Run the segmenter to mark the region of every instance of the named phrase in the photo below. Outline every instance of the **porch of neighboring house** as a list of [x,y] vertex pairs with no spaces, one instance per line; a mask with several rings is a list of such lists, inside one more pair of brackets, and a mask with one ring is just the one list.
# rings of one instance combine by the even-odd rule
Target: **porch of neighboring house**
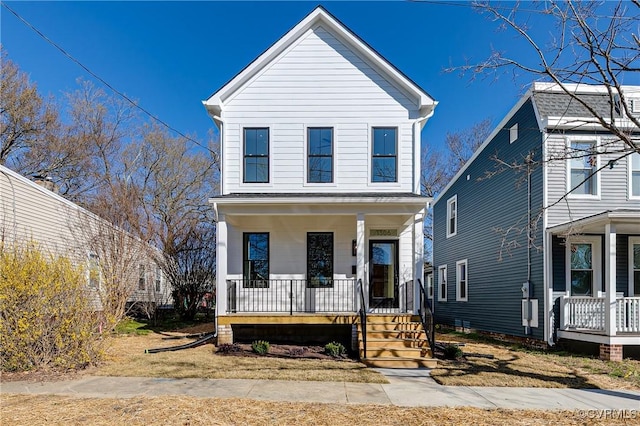
[[[254,201],[239,206],[235,198],[230,204],[215,199],[218,222],[218,282],[227,284],[217,288],[217,319],[218,343],[232,343],[237,333],[255,329],[268,334],[267,340],[276,341],[304,337],[315,340],[331,336],[331,326],[348,331],[346,346],[359,353],[361,359],[371,365],[406,367],[432,364],[430,339],[433,334],[425,332],[424,327],[432,328],[430,307],[425,297],[421,279],[423,273],[422,232],[425,203],[421,197],[410,197],[410,203],[370,201],[372,205],[362,205],[362,197],[356,197],[357,203],[347,200],[342,203],[317,203],[270,202],[256,206]],[[368,208],[370,213],[360,213]]]
[[640,212],[631,210],[616,210],[603,213],[551,228],[553,283],[553,295],[559,317],[556,322],[557,338],[599,344],[600,358],[610,360],[622,360],[625,346],[640,346]]

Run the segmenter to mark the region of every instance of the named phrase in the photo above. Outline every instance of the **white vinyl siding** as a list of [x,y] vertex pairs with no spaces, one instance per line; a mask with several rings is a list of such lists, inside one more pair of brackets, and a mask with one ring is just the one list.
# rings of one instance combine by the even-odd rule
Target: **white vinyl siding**
[[[599,177],[600,194],[599,198],[590,197],[586,199],[578,197],[567,197],[558,202],[566,193],[568,185],[567,180],[569,174],[567,170],[568,161],[563,156],[566,149],[566,140],[564,136],[558,135],[550,135],[547,139],[547,155],[550,159],[545,166],[545,170],[547,193],[547,202],[550,206],[547,210],[547,226],[552,226],[615,209],[640,209],[640,198],[629,198],[629,156],[619,160],[612,167],[605,167],[598,173]],[[600,143],[607,146],[607,151],[600,154],[600,164],[607,164],[611,160],[615,160],[620,156],[619,152],[623,147],[620,142],[612,145],[603,136]]]
[[468,263],[466,259],[456,262],[456,301],[468,301]]
[[447,302],[448,280],[447,269],[447,265],[442,265],[438,267],[438,301]]
[[[334,142],[334,169],[333,184],[314,185],[313,192],[413,192],[414,152],[419,152],[419,147],[414,147],[413,118],[418,117],[417,102],[382,76],[373,65],[362,59],[330,32],[320,26],[309,31],[260,72],[225,102],[223,113],[223,177],[225,194],[241,192],[309,192],[305,167],[300,167],[307,162],[306,133],[308,127],[332,127]],[[242,184],[242,131],[243,127],[270,127],[270,184]],[[371,130],[375,127],[397,127],[397,183],[371,183]]]

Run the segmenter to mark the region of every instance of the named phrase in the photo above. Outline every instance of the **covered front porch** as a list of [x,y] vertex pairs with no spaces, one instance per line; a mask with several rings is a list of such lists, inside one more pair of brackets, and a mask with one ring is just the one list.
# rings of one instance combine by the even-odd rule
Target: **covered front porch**
[[234,318],[244,322],[248,318],[261,322],[277,321],[306,323],[317,315],[322,318],[338,316],[348,321],[363,309],[371,313],[417,313],[418,288],[414,283],[423,276],[423,221],[429,199],[411,194],[304,195],[300,194],[247,194],[212,198],[217,218],[217,299],[218,333],[222,340],[232,341],[231,326]]
[[600,344],[600,356],[605,359],[622,360],[624,346],[640,346],[640,210],[613,210],[553,227],[548,230],[552,247],[551,266],[552,278],[552,299],[557,309],[555,328],[557,339],[573,340]]

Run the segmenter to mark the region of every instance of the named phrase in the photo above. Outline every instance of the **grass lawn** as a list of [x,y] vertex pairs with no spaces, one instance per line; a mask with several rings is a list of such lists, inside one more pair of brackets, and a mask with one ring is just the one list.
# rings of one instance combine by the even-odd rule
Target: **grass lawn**
[[2,394],[0,398],[2,409],[1,419],[3,424],[24,425],[44,424],[51,425],[85,424],[100,425],[124,424],[129,425],[168,424],[197,425],[235,425],[239,424],[262,425],[280,424],[350,426],[358,424],[413,425],[465,424],[482,425],[529,425],[544,424],[579,425],[608,425],[625,424],[624,420],[612,419],[584,419],[579,411],[556,411],[461,408],[411,408],[374,405],[298,403],[247,400],[243,399],[225,399],[182,397],[170,397],[115,399],[80,398],[42,395],[10,395]]
[[516,345],[499,342],[476,335],[468,335],[452,332],[435,336],[438,342],[457,342],[466,344],[460,348],[466,356],[462,359],[453,361],[445,360],[439,362],[438,368],[432,370],[432,376],[437,382],[445,385],[472,386],[491,386],[577,388],[623,389],[640,389],[640,361],[627,359],[621,362],[604,361],[590,357],[562,352],[529,350]]

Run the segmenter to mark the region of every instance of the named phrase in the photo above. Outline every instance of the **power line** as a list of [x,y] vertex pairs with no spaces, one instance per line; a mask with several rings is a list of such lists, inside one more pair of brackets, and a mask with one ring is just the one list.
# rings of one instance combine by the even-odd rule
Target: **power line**
[[134,101],[129,97],[114,87],[74,57],[63,48],[44,34],[33,25],[11,8],[3,1],[1,4],[10,12],[28,27],[36,33],[43,39],[50,44],[100,82],[119,96],[141,111],[152,119],[159,123],[166,128],[198,146],[207,150],[213,155],[215,160],[218,161],[218,154],[208,147],[203,145],[199,142],[173,127]]

